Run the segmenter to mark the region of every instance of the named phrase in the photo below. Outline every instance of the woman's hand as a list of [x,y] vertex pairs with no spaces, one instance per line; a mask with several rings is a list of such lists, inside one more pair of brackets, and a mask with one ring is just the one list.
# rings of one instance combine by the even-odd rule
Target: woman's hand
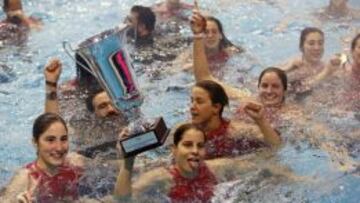
[[326,68],[328,68],[329,73],[333,73],[334,72],[338,69],[342,67],[342,65],[346,63],[347,59],[346,55],[344,54],[336,54],[332,56],[329,61]]
[[192,15],[190,20],[191,24],[191,29],[194,34],[197,34],[204,33],[206,29],[206,19],[203,17],[198,9],[194,9],[193,11],[193,15]]
[[59,59],[55,58],[53,59],[52,59],[46,64],[44,72],[45,77],[46,81],[53,83],[57,83],[62,70],[62,65]]
[[244,112],[249,116],[256,122],[258,123],[263,121],[264,117],[264,106],[262,104],[252,101],[245,103],[245,105],[243,107]]

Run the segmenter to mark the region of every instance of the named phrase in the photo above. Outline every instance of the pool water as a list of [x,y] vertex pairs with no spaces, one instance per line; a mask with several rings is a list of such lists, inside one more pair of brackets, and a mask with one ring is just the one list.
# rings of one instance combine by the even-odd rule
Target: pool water
[[[75,76],[75,64],[65,53],[62,47],[62,42],[67,41],[74,45],[95,34],[113,27],[122,22],[133,4],[151,5],[156,1],[150,0],[24,0],[23,4],[26,12],[42,18],[44,26],[42,31],[34,31],[29,34],[27,42],[16,46],[0,46],[0,62],[11,69],[5,72],[1,69],[0,76],[8,79],[0,81],[0,188],[6,185],[16,170],[36,157],[31,141],[32,122],[43,111],[44,89],[43,68],[48,59],[55,56],[60,58],[63,64],[63,72],[60,81],[67,81]],[[267,66],[277,64],[298,53],[298,39],[300,31],[306,26],[319,26],[326,34],[325,57],[348,49],[349,43],[345,41],[359,31],[360,20],[339,20],[320,22],[314,14],[328,4],[328,0],[274,0],[270,1],[260,0],[254,1],[220,0],[216,1],[202,0],[200,5],[222,21],[227,36],[234,44],[241,45],[254,60],[248,61],[241,56],[233,58],[226,66],[224,80],[241,87],[240,80],[256,77],[261,70]],[[312,179],[301,181],[289,181],[267,175],[266,171],[259,170],[250,172],[238,179],[219,184],[213,202],[297,202],[360,202],[360,186],[359,168],[346,172],[338,169],[332,163],[331,155],[326,151],[319,150],[305,139],[299,140],[289,131],[287,144],[266,162],[287,166],[295,175]],[[149,117],[163,116],[170,127],[189,118],[189,85],[195,81],[190,73],[167,74],[160,72],[156,68],[167,69],[172,65],[171,61],[163,62],[155,60],[150,64],[135,63],[138,77],[138,81],[145,97],[145,101],[142,107],[143,114]],[[341,125],[345,130],[347,125],[355,131],[360,122],[350,119],[351,122],[343,121]],[[360,8],[360,0],[350,0],[348,4]],[[180,31],[187,38],[190,34],[188,26]],[[278,26],[285,18],[287,22],[282,30],[278,31]],[[359,162],[359,150],[354,156]],[[353,143],[359,147],[359,138]]]

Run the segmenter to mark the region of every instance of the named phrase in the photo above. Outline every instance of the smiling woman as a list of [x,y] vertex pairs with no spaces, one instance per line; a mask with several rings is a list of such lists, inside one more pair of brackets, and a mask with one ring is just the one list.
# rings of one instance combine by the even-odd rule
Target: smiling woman
[[285,100],[285,94],[287,90],[287,77],[284,71],[274,67],[270,67],[261,72],[258,82],[259,94],[259,98],[262,104],[263,104],[268,107],[281,106],[282,104]]
[[24,168],[19,170],[7,187],[5,188],[3,197],[4,202],[21,202],[25,203],[36,202],[47,202],[68,201],[72,201],[78,198],[77,186],[80,174],[78,170],[65,163],[65,159],[69,149],[68,136],[68,131],[64,120],[58,115],[50,113],[46,113],[39,116],[35,121],[33,127],[33,143],[37,151],[37,158],[34,162],[27,164]]
[[340,56],[336,55],[332,56],[326,64],[322,59],[324,52],[324,47],[325,37],[323,32],[321,29],[314,27],[305,27],[301,32],[299,43],[299,48],[302,54],[300,57],[296,57],[290,60],[282,66],[282,69],[286,71],[288,75],[290,84],[290,92],[300,93],[306,91],[313,86],[314,86],[328,76],[332,72],[340,66]]

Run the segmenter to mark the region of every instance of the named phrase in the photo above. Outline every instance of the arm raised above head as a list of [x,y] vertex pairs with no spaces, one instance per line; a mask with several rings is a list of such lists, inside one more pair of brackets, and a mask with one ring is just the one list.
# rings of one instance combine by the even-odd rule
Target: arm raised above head
[[45,88],[46,92],[45,107],[45,112],[48,113],[54,113],[59,114],[59,102],[57,96],[57,85],[62,69],[62,65],[60,61],[60,60],[55,58],[50,60],[45,67],[44,71],[45,79]]
[[[204,34],[202,33],[198,34],[195,34],[199,36],[194,36],[193,49],[193,54],[194,64],[193,64],[195,80],[197,81],[208,80],[215,80],[215,79],[212,75],[209,69],[209,65],[207,57],[205,52],[205,48],[203,39],[202,35]],[[196,17],[201,18],[196,15],[194,18]]]

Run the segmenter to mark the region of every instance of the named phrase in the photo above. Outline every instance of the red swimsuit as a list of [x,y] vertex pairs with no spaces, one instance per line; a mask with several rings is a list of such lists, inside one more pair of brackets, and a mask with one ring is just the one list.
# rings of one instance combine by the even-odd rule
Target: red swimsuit
[[261,147],[263,147],[266,145],[264,143],[256,139],[243,138],[241,139],[236,139],[228,136],[228,129],[230,122],[226,120],[222,120],[220,127],[206,134],[207,141],[206,142],[206,159],[210,159],[214,158],[234,156],[244,154]]
[[217,183],[216,179],[214,175],[208,168],[205,164],[201,164],[198,176],[192,179],[189,179],[182,176],[179,171],[174,165],[170,167],[169,171],[173,178],[174,184],[170,191],[168,195],[170,198],[172,203],[199,202],[210,202],[210,201],[214,194],[214,188]]
[[63,199],[69,199],[76,200],[78,197],[78,193],[77,189],[79,177],[79,172],[73,168],[65,165],[59,167],[57,174],[53,176],[49,176],[46,172],[42,171],[36,164],[36,162],[33,162],[27,165],[26,164],[26,169],[30,170],[29,176],[35,180],[39,181],[37,187],[36,192],[36,202],[41,203],[45,203],[56,202]]

